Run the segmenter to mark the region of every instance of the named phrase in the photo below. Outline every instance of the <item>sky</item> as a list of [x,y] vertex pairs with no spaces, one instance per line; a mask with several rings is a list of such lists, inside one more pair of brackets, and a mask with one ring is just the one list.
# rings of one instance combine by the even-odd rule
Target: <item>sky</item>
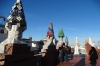
[[[23,36],[25,38],[29,38],[27,37],[32,36],[33,40],[40,40],[45,37],[48,30],[49,25],[52,21],[54,29],[54,34],[57,40],[58,39],[59,41],[58,35],[60,28],[62,28],[64,32],[65,35],[64,40],[65,42],[65,38],[67,35],[69,42],[69,44],[73,45],[74,43],[75,45],[75,38],[78,37],[79,43],[84,44],[86,38],[92,37],[92,39],[98,46],[98,41],[100,41],[100,1],[98,0],[22,0],[22,2],[24,10],[26,20],[27,24],[27,29],[28,30],[24,31]],[[12,7],[16,1],[17,0],[0,0],[0,13],[4,15],[6,17],[8,17],[10,10],[11,12]]]

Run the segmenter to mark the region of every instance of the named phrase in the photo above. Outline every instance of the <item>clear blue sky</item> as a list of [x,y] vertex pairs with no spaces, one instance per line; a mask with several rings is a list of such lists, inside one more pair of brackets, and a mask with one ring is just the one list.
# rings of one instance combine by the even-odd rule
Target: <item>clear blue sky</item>
[[[78,37],[79,41],[79,43],[83,43],[83,44],[85,43],[85,39],[89,37],[92,37],[93,41],[95,41],[97,43],[100,39],[100,1],[98,0],[22,0],[23,5],[26,18],[27,26],[27,30],[23,33],[23,37],[28,38],[30,36],[32,36],[34,40],[39,40],[46,36],[46,35],[48,28],[50,22],[54,23],[53,24],[55,35],[55,36],[58,40],[58,33],[61,27],[62,29],[63,27],[64,35],[68,37],[69,41],[70,44],[74,44],[75,40],[75,37]],[[16,0],[0,0],[1,4],[0,2],[0,12],[4,13],[4,16],[8,16],[10,11]]]

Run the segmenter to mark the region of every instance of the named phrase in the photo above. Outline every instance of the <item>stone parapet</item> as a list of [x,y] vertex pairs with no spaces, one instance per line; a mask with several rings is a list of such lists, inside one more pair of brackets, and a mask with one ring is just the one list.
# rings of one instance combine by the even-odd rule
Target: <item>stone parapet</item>
[[58,62],[58,53],[55,45],[49,45],[47,50],[46,48],[46,51],[44,51],[45,53],[43,57],[42,56],[42,61],[40,62],[42,62],[41,66],[57,66]]
[[34,56],[34,52],[31,51],[29,46],[26,45],[28,44],[7,44],[5,47],[5,53],[1,54],[0,55],[0,66],[2,65],[5,66],[9,66],[7,65],[12,66],[37,66],[37,58],[38,57]]
[[8,54],[14,54],[25,53],[29,53],[30,51],[30,46],[27,46],[27,44],[7,44],[5,47],[5,48],[4,52]]

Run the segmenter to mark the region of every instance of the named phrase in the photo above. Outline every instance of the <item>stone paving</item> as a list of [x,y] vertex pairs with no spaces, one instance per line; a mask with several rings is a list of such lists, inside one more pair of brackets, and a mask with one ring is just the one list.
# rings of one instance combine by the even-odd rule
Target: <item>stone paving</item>
[[[63,62],[58,64],[58,66],[91,66],[89,63],[91,62],[89,61],[87,56],[83,57],[73,57],[73,60],[71,60],[68,62]],[[100,66],[100,57],[97,61],[97,62],[96,66]]]
[[[63,62],[56,65],[58,66],[92,66],[88,63],[90,63],[89,59],[89,55],[88,54],[84,55],[85,54],[81,54],[79,55],[75,55],[77,56],[73,55],[74,56],[72,60],[71,60],[68,62]],[[86,44],[87,53],[89,53],[89,52],[91,48],[92,47],[88,44]],[[96,66],[100,66],[100,57],[97,61],[97,62]],[[97,51],[98,53],[98,49],[96,49]],[[50,56],[49,55],[49,57],[50,57]]]

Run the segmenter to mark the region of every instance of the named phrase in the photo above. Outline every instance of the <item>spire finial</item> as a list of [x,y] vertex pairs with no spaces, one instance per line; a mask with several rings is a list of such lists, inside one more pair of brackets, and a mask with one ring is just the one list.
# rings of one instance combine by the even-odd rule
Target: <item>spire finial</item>
[[62,28],[60,28],[60,30],[58,34],[59,39],[61,36],[63,38],[64,37],[64,33]]
[[22,0],[17,0],[17,4],[18,3]]
[[54,34],[53,25],[54,24],[50,23],[49,28],[47,34],[47,36],[52,37],[53,36],[54,38]]

